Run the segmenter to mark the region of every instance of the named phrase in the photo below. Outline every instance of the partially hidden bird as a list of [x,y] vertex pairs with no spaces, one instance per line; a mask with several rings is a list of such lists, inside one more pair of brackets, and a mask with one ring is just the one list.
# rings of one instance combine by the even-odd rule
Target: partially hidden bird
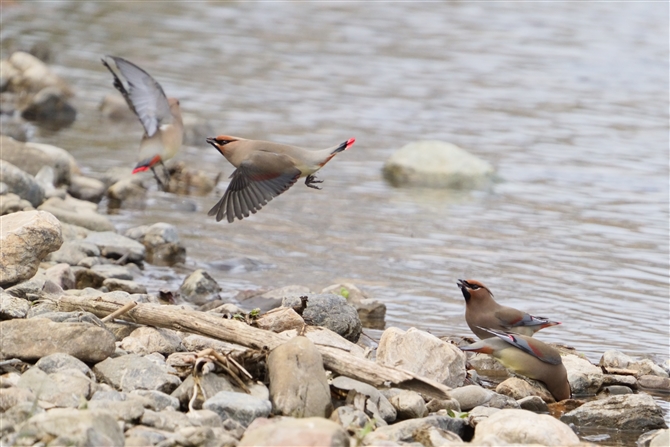
[[489,289],[477,280],[463,280],[459,279],[457,284],[461,290],[466,304],[465,316],[466,322],[474,334],[482,340],[494,336],[480,327],[502,331],[509,331],[529,336],[544,328],[560,324],[560,322],[550,320],[543,317],[534,316],[513,308],[500,305],[493,299],[493,295]]
[[231,180],[223,196],[213,208],[209,211],[208,215],[215,216],[217,221],[223,220],[224,215],[231,224],[235,218],[240,220],[259,210],[271,200],[289,189],[299,178],[306,177],[305,185],[315,189],[322,189],[315,185],[323,182],[313,175],[338,153],[346,150],[354,144],[356,139],[352,138],[336,146],[321,150],[309,150],[294,146],[259,140],[251,140],[225,135],[205,139],[215,148],[236,168],[231,176]]
[[[113,86],[122,94],[130,108],[139,119],[145,131],[140,143],[139,156],[139,161],[132,172],[136,173],[151,170],[160,187],[165,191],[169,182],[169,175],[164,162],[175,156],[182,146],[184,130],[179,101],[174,98],[167,98],[160,84],[141,68],[125,59],[113,56],[106,56],[102,60],[103,65],[111,72],[114,78]],[[154,169],[159,163],[162,167],[165,178],[165,184],[160,178]]]
[[562,362],[560,354],[555,348],[534,338],[519,334],[480,327],[480,330],[488,332],[492,338],[487,338],[460,348],[462,350],[489,354],[500,361],[505,367],[520,375],[543,382],[557,402],[571,397],[571,389],[568,381],[566,369]]

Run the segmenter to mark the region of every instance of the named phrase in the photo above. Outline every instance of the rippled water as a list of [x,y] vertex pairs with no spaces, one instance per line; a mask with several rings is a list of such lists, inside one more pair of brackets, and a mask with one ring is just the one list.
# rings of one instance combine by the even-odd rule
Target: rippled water
[[[354,282],[388,305],[387,325],[420,327],[439,335],[468,334],[462,297],[455,283],[459,277],[484,280],[502,303],[565,322],[542,332],[542,339],[572,345],[596,361],[607,348],[665,359],[669,356],[668,69],[668,3],[360,3],[76,2],[2,2],[2,53],[40,41],[50,41],[55,55],[54,68],[77,89],[78,119],[72,127],[55,133],[37,129],[34,140],[63,146],[74,154],[86,174],[97,176],[113,166],[133,167],[141,130],[138,123],[106,123],[96,108],[112,87],[110,77],[98,60],[104,53],[127,57],[154,74],[169,95],[179,97],[185,112],[208,119],[219,132],[322,149],[355,136],[358,143],[321,170],[322,192],[298,184],[254,216],[234,224],[218,223],[205,215],[218,197],[183,197],[153,192],[144,210],[125,210],[112,218],[120,229],[157,221],[175,223],[188,250],[188,268],[205,267],[229,290],[300,283],[317,290],[338,281]],[[398,147],[421,138],[450,141],[495,164],[501,179],[489,192],[460,192],[391,188],[381,177],[381,165]],[[180,158],[195,167],[228,176],[233,168],[205,142],[185,149]],[[150,288],[179,285],[185,273],[151,267]],[[249,258],[257,268],[222,269],[229,258]]]

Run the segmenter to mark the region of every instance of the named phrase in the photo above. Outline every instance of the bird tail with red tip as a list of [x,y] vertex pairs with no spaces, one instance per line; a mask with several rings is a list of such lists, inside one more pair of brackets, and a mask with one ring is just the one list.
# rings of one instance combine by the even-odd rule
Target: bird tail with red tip
[[338,146],[331,154],[334,155],[338,153],[346,150],[355,143],[355,138],[350,138],[350,139]]
[[152,158],[149,158],[142,161],[138,163],[132,172],[133,174],[146,171],[152,168],[161,161],[161,157],[157,155]]

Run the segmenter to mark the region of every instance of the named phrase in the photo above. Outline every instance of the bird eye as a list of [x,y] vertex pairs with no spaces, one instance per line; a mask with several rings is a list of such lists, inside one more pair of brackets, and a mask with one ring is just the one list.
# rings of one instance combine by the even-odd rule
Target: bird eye
[[470,286],[472,290],[476,290],[480,288],[481,287],[475,284],[471,284]]

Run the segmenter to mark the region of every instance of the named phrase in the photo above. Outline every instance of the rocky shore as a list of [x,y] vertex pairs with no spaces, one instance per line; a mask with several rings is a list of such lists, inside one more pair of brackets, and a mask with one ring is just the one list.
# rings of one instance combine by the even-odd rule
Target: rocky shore
[[[662,409],[647,391],[670,392],[670,363],[659,364],[607,350],[596,366],[571,349],[560,347],[574,398],[556,402],[542,384],[511,376],[495,359],[483,354],[466,354],[458,348],[469,341],[456,337],[438,338],[418,328],[385,328],[385,306],[352,284],[333,284],[317,292],[297,284],[259,293],[242,291],[230,301],[220,298],[221,286],[203,269],[184,276],[180,289],[147,293],[144,264],[172,266],[185,262],[187,252],[174,225],[159,222],[118,233],[112,220],[98,208],[105,195],[111,205],[120,206],[146,196],[147,186],[127,172],[110,172],[101,180],[80,175],[76,160],[64,149],[44,144],[25,143],[1,134],[0,191],[0,444],[22,446],[249,446],[253,445],[302,446],[408,445],[432,447],[454,445],[591,445],[591,441],[606,444],[614,433],[630,433],[640,446],[667,446],[669,434]],[[31,105],[50,92],[59,98],[63,121],[75,118],[62,103],[70,94],[67,87],[33,59],[19,56],[3,62],[3,89],[25,89],[32,78],[41,80],[31,90]],[[174,163],[170,190],[182,193],[207,193],[217,181]],[[364,328],[385,329],[378,341],[371,341]],[[52,116],[34,108],[24,118]]]

